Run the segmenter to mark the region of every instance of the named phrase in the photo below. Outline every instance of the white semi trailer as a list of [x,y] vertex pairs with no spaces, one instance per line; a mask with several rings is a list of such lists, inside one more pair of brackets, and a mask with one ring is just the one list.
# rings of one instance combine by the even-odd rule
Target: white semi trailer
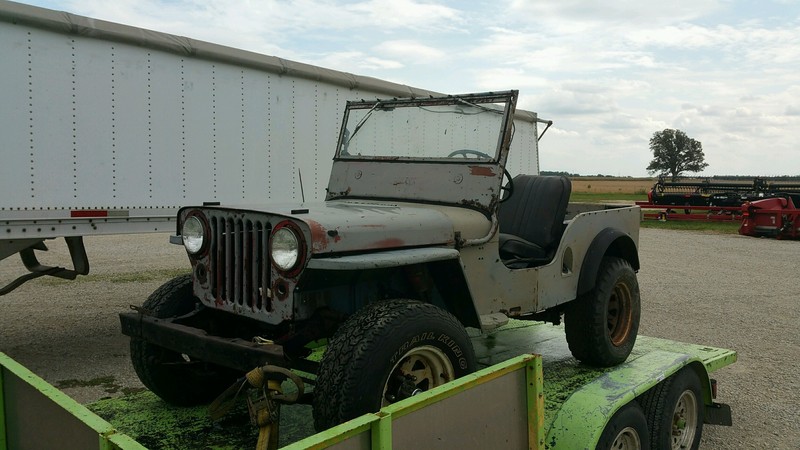
[[[269,201],[323,199],[346,100],[439,95],[430,91],[121,24],[0,0],[0,156],[0,260],[18,253],[29,272],[10,282],[0,282],[0,296],[32,278],[48,275],[71,279],[90,270],[82,236],[173,231],[176,213],[182,205],[218,202],[230,205]],[[518,110],[509,169],[512,173],[538,174],[538,115]],[[44,240],[65,237],[74,268],[51,267],[40,264],[34,250],[45,250]]]

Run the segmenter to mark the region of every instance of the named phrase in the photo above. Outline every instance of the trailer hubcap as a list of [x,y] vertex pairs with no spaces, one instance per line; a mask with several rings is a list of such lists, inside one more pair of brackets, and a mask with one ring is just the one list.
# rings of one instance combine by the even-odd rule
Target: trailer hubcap
[[633,320],[632,295],[629,286],[625,283],[621,281],[615,285],[610,297],[608,305],[607,325],[612,345],[619,346],[627,342],[630,334]]
[[637,432],[633,427],[626,427],[617,435],[610,447],[611,449],[620,450],[641,450],[642,446],[641,441]]
[[673,413],[672,428],[672,443],[671,448],[674,450],[690,448],[694,441],[699,418],[697,413],[698,409],[697,399],[693,391],[686,389],[679,398],[677,402]]
[[452,364],[446,355],[438,348],[431,346],[423,346],[411,350],[402,357],[391,371],[384,390],[381,407],[385,406],[441,385],[455,378],[455,372]]

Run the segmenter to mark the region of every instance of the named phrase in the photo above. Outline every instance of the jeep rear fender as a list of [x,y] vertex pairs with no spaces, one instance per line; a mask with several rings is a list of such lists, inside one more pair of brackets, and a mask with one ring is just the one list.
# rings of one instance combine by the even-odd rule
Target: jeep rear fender
[[637,248],[635,243],[629,235],[615,228],[605,228],[593,239],[587,251],[581,268],[577,294],[579,296],[586,293],[592,289],[596,282],[596,277],[602,260],[604,256],[615,256],[627,260],[631,265],[634,271],[638,271],[640,267]]

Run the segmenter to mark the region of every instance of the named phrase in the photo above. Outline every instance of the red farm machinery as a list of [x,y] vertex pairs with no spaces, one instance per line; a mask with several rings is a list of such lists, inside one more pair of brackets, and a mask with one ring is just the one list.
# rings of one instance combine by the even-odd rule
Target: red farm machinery
[[782,197],[774,197],[745,203],[742,207],[743,218],[739,233],[743,235],[772,237],[779,239],[800,239],[800,211],[797,207],[800,203],[800,195],[795,194]]
[[648,193],[648,201],[636,203],[642,208],[644,219],[696,221],[742,221],[741,234],[756,236],[768,236],[790,238],[797,237],[798,231],[796,227],[792,230],[799,212],[795,206],[800,204],[800,183],[787,183],[771,182],[758,177],[749,183],[737,182],[724,182],[707,180],[691,182],[686,181],[670,182],[661,177]]

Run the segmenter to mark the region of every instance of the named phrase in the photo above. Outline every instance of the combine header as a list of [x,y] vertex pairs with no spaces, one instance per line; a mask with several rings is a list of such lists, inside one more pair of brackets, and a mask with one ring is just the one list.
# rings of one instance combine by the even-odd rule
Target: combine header
[[[793,199],[794,204],[800,204],[800,183],[785,183],[769,182],[761,178],[755,178],[751,183],[715,182],[707,180],[696,182],[669,182],[661,177],[648,193],[648,202],[636,202],[644,211],[643,215],[645,219],[676,220],[720,221],[740,220],[745,212],[744,205],[755,203],[765,200],[779,200]],[[770,209],[774,206],[766,206]]]

